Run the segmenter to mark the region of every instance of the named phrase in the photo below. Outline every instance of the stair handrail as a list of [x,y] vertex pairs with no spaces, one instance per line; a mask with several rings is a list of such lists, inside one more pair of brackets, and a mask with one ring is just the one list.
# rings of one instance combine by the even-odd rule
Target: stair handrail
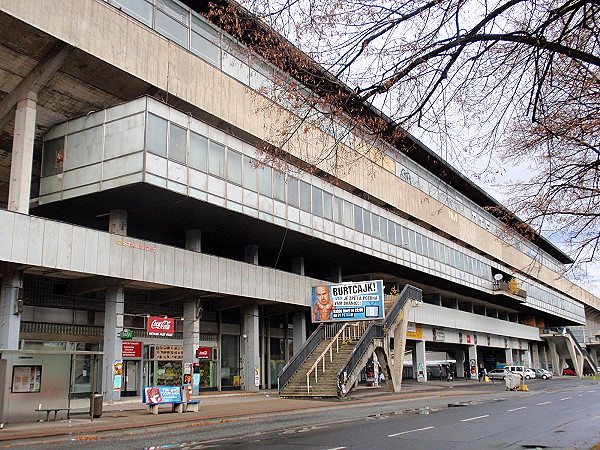
[[336,353],[339,352],[339,336],[342,335],[347,328],[349,323],[344,323],[344,324],[331,340],[331,341],[323,351],[317,358],[314,363],[306,373],[307,385],[307,394],[310,394],[310,376],[314,370],[315,376],[315,385],[318,381],[318,372],[319,371],[315,370],[319,363],[322,362],[323,368],[323,373],[325,370],[325,356],[328,351],[330,355],[330,363],[332,359],[332,350],[333,344],[336,344]]
[[278,375],[278,387],[279,393],[288,384],[290,380],[318,345],[318,344],[324,340],[325,334],[325,324],[321,323],[317,328],[310,336],[305,343],[304,346],[291,357]]
[[386,316],[384,320],[383,325],[387,331],[389,330],[409,298],[419,301],[422,299],[422,293],[421,289],[415,287],[410,285],[405,285],[403,289],[398,296],[398,300],[394,304]]

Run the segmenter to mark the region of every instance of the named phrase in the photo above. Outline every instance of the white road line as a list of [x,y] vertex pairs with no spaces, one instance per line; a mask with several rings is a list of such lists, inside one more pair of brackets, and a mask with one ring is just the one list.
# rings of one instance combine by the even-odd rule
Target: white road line
[[472,418],[460,420],[463,422],[464,422],[480,419],[485,418],[490,416],[488,415],[484,415],[482,416],[474,417]]
[[524,406],[523,407],[515,408],[516,409],[507,410],[507,412],[511,412],[523,409],[524,409],[528,408]]
[[580,397],[581,397],[584,395],[582,394],[577,395]]
[[431,426],[429,427],[428,427],[417,429],[406,431],[394,434],[391,434],[387,436],[389,437],[394,437],[405,434],[414,432],[427,430],[432,429],[435,427]]
[[546,402],[538,403],[537,406],[544,405],[552,403],[553,402],[550,401]]
[[562,398],[561,401],[572,399],[572,397],[565,397],[567,398]]
[[340,450],[348,448],[346,447],[338,447],[329,449],[327,450]]

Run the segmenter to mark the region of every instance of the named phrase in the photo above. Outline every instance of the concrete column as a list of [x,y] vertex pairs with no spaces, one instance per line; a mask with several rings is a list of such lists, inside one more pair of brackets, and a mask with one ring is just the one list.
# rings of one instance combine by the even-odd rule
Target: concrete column
[[292,272],[299,275],[304,276],[305,274],[305,261],[303,257],[295,257],[297,258],[292,258]]
[[8,271],[2,274],[2,278],[0,290],[0,348],[8,350],[17,350],[19,346],[20,322],[20,315],[18,312],[18,297],[22,287],[22,272],[16,271]]
[[590,347],[588,347],[590,356],[595,365],[595,367],[600,367],[600,361],[598,358],[598,352],[596,348],[597,347],[592,346]]
[[330,270],[330,279],[332,283],[341,283],[342,281],[342,271],[341,267],[332,267]]
[[197,229],[189,229],[191,230],[186,230],[185,235],[185,249],[196,252],[201,253],[201,230]]
[[531,346],[531,367],[541,367],[541,364],[539,352],[539,347],[537,343],[532,343]]
[[562,376],[562,363],[560,359],[559,355],[557,351],[555,342],[551,339],[548,341],[550,357],[552,364],[552,370],[556,376]]
[[528,349],[524,350],[523,351],[521,361],[522,365],[524,365],[526,367],[532,367],[532,360],[531,351]]
[[507,364],[511,364],[514,362],[513,357],[513,353],[511,348],[506,348],[505,351],[505,363]]
[[244,258],[245,262],[250,263],[248,264],[258,265],[258,245],[248,245],[244,247]]
[[122,331],[123,327],[124,299],[124,291],[123,286],[110,287],[106,290],[104,324],[103,369],[102,390],[105,401],[116,401],[120,400],[120,390],[114,390],[115,362],[122,362],[122,349],[121,340],[117,334]]
[[26,98],[21,100],[17,103],[16,108],[12,152],[8,201],[8,210],[28,214],[29,210],[32,172],[33,151],[35,136],[36,111],[37,103],[37,94],[29,91]]
[[455,352],[456,366],[456,374],[457,378],[464,378],[465,376],[464,366],[465,358],[465,352],[462,350],[456,350]]
[[[417,372],[418,364],[417,360],[416,349],[414,345],[413,345],[411,349],[412,369],[413,367],[412,375],[412,379],[416,380],[417,378]],[[400,362],[403,366],[403,361]],[[398,364],[397,360],[395,363]]]
[[427,382],[427,367],[426,354],[425,341],[416,341],[416,352],[415,350],[416,355],[417,367],[416,365],[417,381],[420,382]]
[[303,346],[307,339],[306,334],[306,314],[301,311],[293,313],[293,353],[296,354]]
[[243,359],[243,380],[242,389],[248,391],[257,391],[259,387],[259,383],[255,383],[255,376],[259,370],[260,366],[259,339],[259,315],[258,306],[246,306],[243,311],[243,333],[242,337]]
[[539,348],[540,360],[540,367],[549,370],[550,365],[549,364],[548,349],[546,345],[542,344],[540,344],[538,348]]
[[122,209],[116,209],[110,211],[109,222],[109,233],[125,236],[127,236],[127,211]]
[[473,379],[478,379],[478,371],[479,365],[478,367],[477,350],[477,346],[471,344],[468,348],[469,367],[469,371],[468,378]]
[[183,333],[183,362],[192,364],[197,361],[196,352],[199,346],[200,342],[199,330],[200,332],[200,319],[202,311],[200,300],[188,300],[183,303],[183,316],[184,320],[182,329]]

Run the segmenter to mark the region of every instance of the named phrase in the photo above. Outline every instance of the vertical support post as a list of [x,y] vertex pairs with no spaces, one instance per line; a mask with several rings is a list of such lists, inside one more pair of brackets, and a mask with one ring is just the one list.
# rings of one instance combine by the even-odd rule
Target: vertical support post
[[556,376],[562,376],[562,371],[563,367],[558,353],[556,347],[556,345],[552,338],[548,340],[549,348],[550,358],[552,362],[552,370]]
[[110,211],[109,222],[109,233],[125,236],[127,236],[127,211],[122,209],[115,209]]
[[513,364],[514,360],[513,359],[513,353],[512,348],[506,348],[505,351],[505,362],[508,366],[508,364]]
[[427,382],[427,369],[426,352],[426,348],[425,341],[416,341],[416,349],[415,354],[416,352],[417,368],[417,382]]
[[342,271],[341,267],[332,267],[330,270],[330,278],[332,283],[341,283],[342,281]]
[[[200,330],[201,304],[199,300],[188,300],[183,303],[183,325],[182,329],[183,333],[183,362],[186,363],[192,364],[196,361],[196,350],[198,349],[200,342],[200,338],[199,334]],[[194,394],[197,394],[197,389],[194,389]]]
[[455,352],[456,366],[456,377],[459,378],[464,378],[465,376],[464,366],[465,360],[465,354],[464,350],[456,350]]
[[293,312],[293,353],[296,354],[303,346],[307,339],[306,334],[306,316],[303,311]]
[[469,372],[468,377],[471,379],[478,379],[478,369],[477,348],[476,344],[468,346],[469,368]]
[[20,322],[20,315],[18,312],[19,293],[21,292],[23,279],[22,272],[16,271],[8,271],[2,274],[0,293],[0,348],[8,350],[17,350],[19,346]]
[[105,302],[104,331],[104,348],[102,390],[106,401],[116,401],[120,400],[120,389],[115,389],[115,363],[120,361],[122,364],[122,348],[121,341],[118,337],[118,333],[122,331],[123,327],[124,299],[124,289],[122,285],[107,288]]
[[292,272],[302,276],[306,275],[305,274],[305,261],[303,257],[295,257],[297,258],[292,258]]
[[8,210],[28,214],[29,208],[31,186],[33,155],[33,149],[34,145],[37,102],[37,94],[33,92],[29,91],[26,98],[19,101],[16,106],[15,120],[11,164],[10,179],[8,201]]
[[244,247],[244,258],[245,262],[250,263],[248,264],[258,265],[258,245],[248,245]]
[[199,253],[201,253],[201,230],[197,229],[189,229],[191,230],[186,230],[185,235],[185,249]]
[[257,391],[259,387],[259,383],[255,383],[256,376],[259,375],[260,365],[259,342],[259,311],[258,306],[253,305],[244,307],[243,314],[243,334],[242,338],[243,344],[243,367],[244,383],[242,388],[247,391]]

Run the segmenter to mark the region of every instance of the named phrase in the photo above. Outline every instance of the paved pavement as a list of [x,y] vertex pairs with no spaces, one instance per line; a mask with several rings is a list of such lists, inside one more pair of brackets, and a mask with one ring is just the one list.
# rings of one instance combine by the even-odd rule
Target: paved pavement
[[360,386],[346,399],[288,399],[280,398],[275,390],[262,390],[258,392],[219,392],[203,393],[195,398],[200,398],[199,412],[172,413],[168,406],[163,406],[158,415],[149,414],[139,397],[113,403],[104,402],[102,416],[92,420],[89,416],[89,406],[75,403],[70,419],[14,424],[3,424],[0,433],[0,447],[55,441],[92,439],[96,436],[102,436],[135,434],[219,422],[239,420],[265,414],[278,414],[314,408],[341,406],[351,403],[357,403],[426,397],[451,397],[476,393],[480,394],[497,392],[505,390],[504,383],[479,383],[475,381],[430,381],[426,383],[418,383],[412,380],[403,382],[402,393],[390,393],[385,386],[376,388],[372,387]]

